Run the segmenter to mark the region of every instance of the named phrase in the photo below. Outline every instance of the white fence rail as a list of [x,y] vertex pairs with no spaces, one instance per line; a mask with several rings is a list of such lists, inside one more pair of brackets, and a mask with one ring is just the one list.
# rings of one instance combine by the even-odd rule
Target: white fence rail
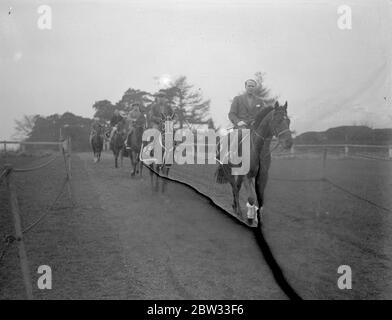
[[[328,153],[337,153],[342,155],[345,157],[355,156],[364,157],[372,157],[376,159],[379,157],[385,160],[386,159],[392,160],[392,145],[367,145],[345,144],[327,144],[323,145],[307,144],[294,144],[290,151],[286,155],[294,156],[298,154],[303,154],[307,152],[320,152],[327,148]],[[275,155],[284,155],[281,153],[275,153]]]

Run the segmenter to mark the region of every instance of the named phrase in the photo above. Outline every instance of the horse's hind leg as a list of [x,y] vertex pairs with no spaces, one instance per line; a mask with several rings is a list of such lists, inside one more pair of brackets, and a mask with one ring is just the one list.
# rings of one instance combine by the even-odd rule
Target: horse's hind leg
[[120,161],[121,169],[123,166],[123,162],[124,152],[122,148],[120,151]]
[[115,159],[115,168],[118,168],[118,154],[115,153],[114,155]]
[[[233,209],[235,213],[238,216],[242,216],[239,202],[239,195],[238,180],[236,181],[237,180],[233,177],[231,178],[230,179],[230,183],[232,188],[233,198]],[[236,178],[239,179],[239,178],[240,177]]]
[[156,174],[156,179],[155,190],[158,191],[159,191],[159,182],[161,167],[160,165],[155,165],[157,176]]

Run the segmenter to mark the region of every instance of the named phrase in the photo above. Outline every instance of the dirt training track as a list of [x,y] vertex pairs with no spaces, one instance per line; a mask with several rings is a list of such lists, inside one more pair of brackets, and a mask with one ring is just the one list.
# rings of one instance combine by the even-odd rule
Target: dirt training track
[[[129,159],[124,159],[124,168],[114,169],[113,155],[105,153],[101,162],[95,165],[91,153],[73,154],[73,192],[77,205],[74,209],[60,208],[51,214],[30,234],[26,236],[27,252],[30,262],[35,298],[44,299],[58,298],[62,299],[101,298],[126,299],[283,299],[287,298],[276,283],[252,232],[212,206],[207,200],[190,189],[177,183],[168,183],[164,194],[152,189],[148,170],[144,169],[143,178],[131,178]],[[61,170],[54,165],[46,170],[44,176],[19,176],[17,182],[25,191],[21,198],[21,211],[31,215],[50,198],[50,189],[55,189]],[[21,284],[14,248],[6,256],[4,265],[0,265],[3,284],[0,293],[0,298],[23,298],[23,288]],[[53,289],[44,291],[36,290],[37,268],[43,264],[51,265],[53,272]],[[42,185],[46,191],[47,195],[39,191]],[[25,215],[22,220],[33,219]]]

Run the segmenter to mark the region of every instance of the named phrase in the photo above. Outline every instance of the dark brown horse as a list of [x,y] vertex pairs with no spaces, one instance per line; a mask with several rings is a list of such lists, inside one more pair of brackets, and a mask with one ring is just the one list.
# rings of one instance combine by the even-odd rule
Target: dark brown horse
[[127,145],[130,147],[126,149],[130,159],[133,170],[131,174],[133,176],[135,176],[135,174],[140,174],[141,177],[142,175],[142,171],[143,165],[141,161],[140,160],[140,154],[143,142],[142,141],[143,132],[144,128],[143,126],[135,126],[131,133],[128,136],[127,141]]
[[[245,175],[233,175],[231,169],[235,166],[230,163],[226,164],[219,164],[216,174],[216,179],[217,183],[230,183],[232,188],[233,196],[233,209],[238,216],[242,216],[239,200],[239,194],[243,181],[248,195],[247,207],[248,207],[247,217],[252,223],[254,218],[259,222],[263,211],[264,199],[264,190],[266,186],[268,178],[268,172],[271,160],[270,142],[273,136],[277,137],[280,145],[287,149],[291,148],[293,141],[290,129],[290,121],[287,116],[287,102],[281,107],[277,101],[274,107],[269,107],[263,110],[257,115],[248,137],[242,137],[243,141],[249,138],[250,144],[250,160],[249,172]],[[257,215],[252,215],[257,212]]]
[[[155,185],[155,189],[158,190],[159,186],[158,185],[158,175],[162,175],[167,177],[172,164],[165,163],[165,154],[168,152],[174,152],[174,150],[166,150],[165,145],[165,134],[166,126],[165,128],[166,121],[173,121],[175,117],[175,113],[168,115],[161,115],[162,117],[161,121],[158,127],[155,127],[161,132],[160,141],[155,142],[160,144],[161,148],[163,148],[163,163],[159,164],[153,162],[149,165],[151,170],[150,169],[151,184],[154,185],[154,173],[157,173]],[[162,182],[162,193],[165,189],[166,181],[165,178]],[[174,130],[173,133],[174,135]]]
[[122,125],[117,125],[117,129],[112,136],[112,137],[110,141],[110,148],[112,151],[114,156],[115,162],[115,168],[118,168],[118,158],[120,154],[121,151],[122,153],[125,147],[124,141],[125,139],[125,135],[124,130]]
[[99,162],[101,157],[101,153],[103,149],[104,139],[105,130],[103,125],[98,125],[96,129],[92,132],[91,139],[91,145],[93,150],[94,156],[94,162]]

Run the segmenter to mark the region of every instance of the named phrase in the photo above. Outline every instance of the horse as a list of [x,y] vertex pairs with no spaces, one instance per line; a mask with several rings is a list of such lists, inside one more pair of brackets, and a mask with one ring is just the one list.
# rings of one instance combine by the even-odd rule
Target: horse
[[[247,204],[248,210],[247,214],[248,222],[252,224],[255,219],[261,226],[261,217],[263,212],[264,198],[264,192],[268,179],[268,172],[271,161],[270,143],[273,136],[278,138],[278,144],[282,145],[284,149],[290,149],[293,143],[293,140],[290,129],[290,121],[287,115],[287,100],[282,107],[277,101],[273,107],[267,107],[259,112],[250,130],[250,163],[249,172],[245,175],[232,176],[231,169],[236,166],[230,163],[224,164],[219,163],[215,174],[216,182],[220,184],[229,182],[231,184],[233,197],[233,208],[236,215],[242,217],[242,214],[239,202],[239,194],[243,181],[248,195],[248,200]],[[255,200],[257,199],[258,209],[256,206]]]
[[[169,171],[172,165],[167,163],[165,163],[165,156],[166,152],[170,152],[172,150],[166,150],[164,146],[165,146],[165,132],[166,128],[165,125],[166,121],[173,121],[175,117],[175,113],[168,115],[161,114],[161,121],[158,127],[157,128],[161,133],[160,137],[161,137],[160,141],[159,142],[162,148],[164,148],[163,157],[163,164],[151,163],[149,166],[151,170],[150,171],[151,185],[153,185],[153,181],[154,171],[158,176],[160,173],[161,172],[163,176],[167,177],[169,173]],[[166,180],[163,180],[162,189],[162,193],[165,189],[166,183]],[[155,189],[158,190],[158,178],[157,176],[156,181]]]
[[94,155],[94,161],[95,163],[100,161],[101,157],[101,153],[103,149],[104,139],[104,134],[105,134],[104,130],[104,126],[100,125],[98,125],[96,130],[92,131],[91,142],[90,140]]
[[144,128],[143,126],[135,126],[132,132],[131,133],[127,138],[127,144],[129,148],[130,149],[126,150],[130,158],[131,164],[133,168],[133,170],[131,174],[131,176],[135,176],[135,174],[140,174],[141,177],[142,175],[142,171],[143,165],[141,161],[140,160],[140,154],[143,143],[142,139]]
[[115,168],[118,168],[118,158],[120,154],[120,152],[123,152],[124,148],[124,143],[125,135],[121,126],[117,124],[117,129],[114,133],[110,141],[110,148],[112,151],[114,156],[115,162]]

